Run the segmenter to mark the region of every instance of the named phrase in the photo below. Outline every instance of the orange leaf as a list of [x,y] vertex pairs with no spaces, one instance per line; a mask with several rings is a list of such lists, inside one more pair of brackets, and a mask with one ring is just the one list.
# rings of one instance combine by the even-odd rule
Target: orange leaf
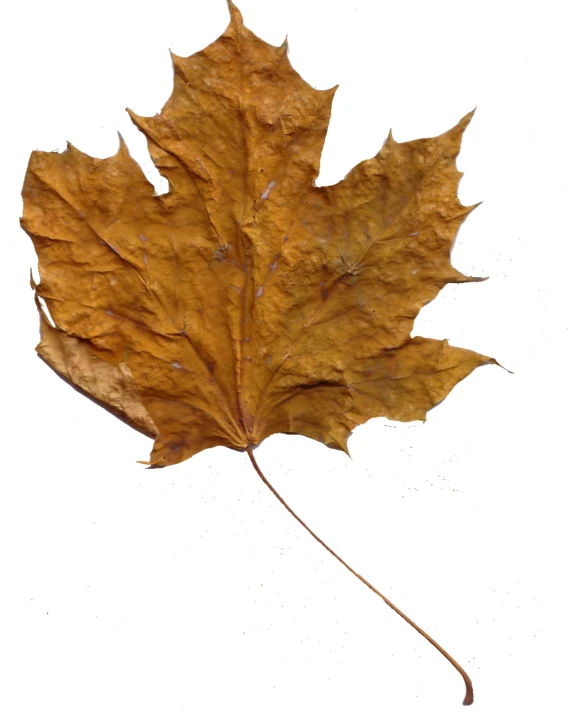
[[244,27],[240,14],[232,5],[230,26],[217,41],[189,58],[173,57],[175,80],[173,93],[161,112],[150,119],[129,114],[147,138],[152,159],[171,185],[168,194],[157,196],[122,141],[116,156],[102,160],[89,157],[71,146],[63,153],[32,152],[24,186],[23,228],[30,234],[38,253],[41,281],[35,290],[46,303],[55,326],[42,314],[42,338],[37,351],[60,374],[137,428],[157,437],[150,461],[155,466],[171,465],[215,444],[242,450],[277,432],[299,433],[345,451],[351,429],[377,415],[404,421],[421,419],[464,377],[491,358],[435,340],[409,337],[415,316],[447,283],[472,281],[450,265],[450,250],[459,227],[472,208],[462,206],[457,197],[459,177],[455,162],[470,115],[440,137],[399,144],[390,135],[378,155],[357,165],[342,182],[330,187],[314,186],[335,90],[317,91],[304,82],[287,61],[286,48],[269,46]]
[[375,416],[404,421],[420,420],[475,368],[495,360],[475,352],[410,334],[416,314],[447,284],[474,281],[451,266],[450,251],[458,229],[473,207],[463,207],[456,195],[459,181],[456,159],[471,113],[441,136],[398,144],[390,135],[376,156],[359,164],[338,185],[315,187],[334,91],[312,89],[291,67],[285,48],[265,44],[244,26],[239,11],[230,3],[231,21],[222,37],[188,59],[174,56],[174,91],[161,112],[152,118],[129,115],[147,138],[152,160],[169,183],[169,192],[158,197],[121,140],[117,154],[107,159],[93,159],[71,146],[63,153],[32,152],[25,180],[23,226],[36,245],[41,279],[35,292],[47,305],[53,325],[40,307],[42,337],[37,349],[42,358],[70,382],[138,429],[156,438],[149,463],[158,468],[185,460],[201,450],[218,445],[248,451],[273,433],[298,433],[345,451],[351,429]]

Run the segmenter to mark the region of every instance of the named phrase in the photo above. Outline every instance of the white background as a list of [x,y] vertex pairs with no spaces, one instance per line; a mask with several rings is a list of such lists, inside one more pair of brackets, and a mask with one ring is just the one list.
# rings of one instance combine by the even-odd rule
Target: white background
[[484,202],[462,227],[453,254],[454,265],[467,274],[491,277],[486,283],[447,287],[420,315],[414,332],[492,355],[515,374],[490,366],[475,371],[423,423],[401,425],[376,419],[357,429],[350,440],[352,459],[302,437],[273,436],[256,451],[267,476],[313,529],[459,659],[474,679],[476,704],[462,708],[462,680],[443,658],[308,536],[266,491],[243,454],[219,448],[163,471],[148,471],[134,461],[148,458],[151,443],[59,380],[34,354],[39,324],[27,278],[36,261],[31,242],[19,228],[20,190],[30,150],[63,150],[67,140],[96,157],[115,153],[118,129],[152,181],[160,181],[124,108],[149,116],[160,109],[173,87],[169,49],[182,56],[197,51],[221,34],[229,20],[225,1],[50,3],[20,1],[3,19],[1,253],[3,467],[0,489],[0,714],[7,718],[255,718],[462,717],[562,716],[565,711],[566,651],[566,279],[566,59],[564,28],[556,2],[395,2],[307,0],[240,0],[245,22],[260,37],[278,46],[288,34],[291,62],[318,89],[339,83],[319,183],[336,183],[357,161],[376,154],[391,127],[398,141],[439,134],[477,105],[459,160],[462,203]]

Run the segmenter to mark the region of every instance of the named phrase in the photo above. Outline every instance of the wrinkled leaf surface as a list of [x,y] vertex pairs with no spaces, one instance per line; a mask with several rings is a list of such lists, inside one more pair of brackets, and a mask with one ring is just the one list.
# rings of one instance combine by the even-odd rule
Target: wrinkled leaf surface
[[189,58],[174,57],[174,92],[158,116],[130,116],[146,136],[153,161],[169,183],[169,192],[158,197],[122,141],[116,156],[97,160],[71,146],[63,153],[33,152],[25,180],[23,226],[36,244],[41,280],[35,291],[46,302],[53,324],[42,310],[39,355],[68,380],[135,427],[156,438],[150,462],[157,467],[179,462],[206,448],[220,445],[241,450],[275,433],[298,433],[344,450],[351,429],[377,415],[403,421],[420,420],[464,377],[491,358],[436,340],[410,336],[415,316],[447,283],[472,281],[450,265],[450,251],[457,231],[471,209],[458,201],[456,159],[470,115],[439,137],[398,144],[390,135],[376,156],[357,165],[341,183],[328,187],[315,187],[334,91],[313,90],[291,67],[284,47],[273,47],[245,28],[238,10],[231,5],[231,23],[219,40]]

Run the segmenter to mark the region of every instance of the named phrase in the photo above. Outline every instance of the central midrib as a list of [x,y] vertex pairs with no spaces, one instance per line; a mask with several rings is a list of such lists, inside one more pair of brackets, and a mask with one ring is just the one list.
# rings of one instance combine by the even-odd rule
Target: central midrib
[[243,164],[241,205],[240,220],[238,220],[238,260],[244,275],[244,285],[242,293],[240,320],[238,327],[238,335],[235,342],[235,361],[237,404],[239,412],[239,421],[248,445],[251,444],[250,432],[252,428],[247,421],[248,415],[244,402],[242,382],[243,376],[242,366],[243,360],[243,344],[246,327],[250,280],[251,276],[249,259],[243,229],[247,199],[249,191],[249,163],[250,157],[245,127],[244,112],[242,103],[243,87],[243,71],[240,26],[235,24],[235,40],[237,47],[238,89],[238,112],[239,118],[238,125],[240,132],[240,140],[243,151]]

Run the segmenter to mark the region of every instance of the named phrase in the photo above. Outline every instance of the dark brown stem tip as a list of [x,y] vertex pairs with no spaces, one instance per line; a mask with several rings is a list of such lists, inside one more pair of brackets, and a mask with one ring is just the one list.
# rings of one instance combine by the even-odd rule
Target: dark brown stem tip
[[473,687],[471,681],[467,682],[466,680],[466,694],[463,703],[464,706],[468,706],[473,704],[474,700]]

